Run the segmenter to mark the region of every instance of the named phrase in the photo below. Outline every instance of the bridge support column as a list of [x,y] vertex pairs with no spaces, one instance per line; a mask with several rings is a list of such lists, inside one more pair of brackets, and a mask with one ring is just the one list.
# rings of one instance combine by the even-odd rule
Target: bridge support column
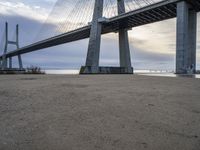
[[[131,66],[130,52],[129,47],[128,38],[128,34],[126,29],[120,29],[119,33],[119,37],[120,57],[120,67],[99,67],[99,61],[100,47],[101,39],[102,25],[99,21],[100,18],[102,18],[103,10],[103,0],[95,0],[95,5],[93,17],[92,25],[90,33],[90,37],[87,56],[86,62],[86,66],[82,67],[81,66],[80,74],[133,74],[133,69]],[[125,0],[118,0],[118,7],[119,13],[121,13],[125,12],[124,1]]]
[[[120,29],[119,32],[119,44],[120,60],[120,66],[121,68],[125,68],[127,74],[128,73],[133,73],[133,69],[131,63],[130,49],[129,46],[128,33],[127,29]],[[125,13],[125,9],[124,0],[117,0],[118,10],[118,14],[120,14]]]
[[2,64],[2,70],[3,70],[7,69],[8,65],[8,61],[6,57],[4,56],[3,55]]
[[21,70],[23,70],[23,65],[21,57],[21,55],[18,55],[19,68]]
[[9,60],[9,69],[12,69],[12,57],[10,57]]
[[[18,50],[19,48],[19,26],[17,23],[16,28],[16,44]],[[22,70],[23,70],[23,65],[21,56],[19,53],[18,57],[19,69]]]
[[5,28],[5,41],[4,54],[3,52],[4,55],[2,61],[2,70],[3,70],[7,69],[8,65],[7,67],[8,63],[8,61],[6,57],[6,55],[8,47],[8,24],[6,21]]
[[99,73],[99,60],[100,50],[101,40],[102,24],[97,20],[100,18],[102,18],[103,10],[103,0],[95,0],[95,4],[92,23],[90,34],[90,36],[88,50],[86,61],[86,63],[85,67],[82,67],[80,71],[80,74],[92,74]]
[[[16,29],[16,41],[9,41],[8,38],[8,24],[6,21],[5,34],[5,43],[4,54],[2,59],[1,70],[24,70],[23,67],[21,56],[22,55],[18,55],[19,69],[13,69],[12,66],[13,68],[12,63],[12,58],[10,57],[8,58],[6,55],[8,51],[8,47],[9,43],[10,45],[14,45],[18,48],[16,49],[19,49],[19,27],[17,24]],[[8,62],[9,59],[9,63]],[[7,65],[9,64],[9,66]]]
[[179,2],[177,5],[177,38],[176,57],[176,73],[178,74],[195,73],[196,69],[196,39],[197,17],[197,13],[193,10],[189,4],[184,1],[183,2]]
[[2,67],[2,59],[0,57],[0,71]]

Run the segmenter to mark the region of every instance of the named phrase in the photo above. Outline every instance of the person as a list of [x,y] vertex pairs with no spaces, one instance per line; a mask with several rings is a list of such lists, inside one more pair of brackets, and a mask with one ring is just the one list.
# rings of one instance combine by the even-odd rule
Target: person
[[190,68],[191,68],[191,72],[194,73],[194,68],[195,70],[194,65],[193,63]]

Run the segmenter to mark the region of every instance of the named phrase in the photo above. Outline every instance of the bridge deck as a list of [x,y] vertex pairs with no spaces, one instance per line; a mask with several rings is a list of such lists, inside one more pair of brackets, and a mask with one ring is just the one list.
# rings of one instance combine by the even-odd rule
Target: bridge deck
[[[103,23],[102,30],[102,34],[104,34],[112,32],[117,32],[119,29],[124,28],[130,28],[139,26],[164,20],[176,17],[176,3],[184,0],[165,0],[167,1],[162,1],[143,8],[126,13],[120,15],[109,19],[109,20]],[[88,38],[90,34],[90,30],[91,26],[87,26],[82,28],[62,34],[58,36],[47,39],[30,45],[8,53],[7,52],[6,57],[11,57],[16,56],[19,54],[23,54],[42,49],[66,43]],[[186,0],[193,5],[196,10],[196,11],[200,11],[200,0]],[[1,60],[3,56],[0,56]]]

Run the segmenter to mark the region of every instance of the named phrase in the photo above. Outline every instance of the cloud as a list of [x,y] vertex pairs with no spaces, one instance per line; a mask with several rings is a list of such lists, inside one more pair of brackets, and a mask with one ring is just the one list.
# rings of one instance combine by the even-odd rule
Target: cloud
[[48,13],[47,9],[39,7],[38,5],[33,6],[24,4],[23,2],[13,2],[5,1],[1,1],[0,4],[0,10],[1,14],[6,16],[15,15],[25,17],[32,19],[38,20],[42,22],[44,22],[42,21],[46,19],[44,18],[47,18],[49,11]]

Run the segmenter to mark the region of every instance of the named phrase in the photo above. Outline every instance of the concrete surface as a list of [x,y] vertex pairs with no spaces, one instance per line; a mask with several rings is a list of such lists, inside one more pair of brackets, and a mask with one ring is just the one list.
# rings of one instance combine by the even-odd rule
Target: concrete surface
[[92,23],[91,27],[89,40],[88,49],[87,55],[86,62],[85,66],[88,67],[92,67],[91,73],[97,73],[98,71],[97,69],[99,65],[100,48],[101,42],[102,24],[98,22],[98,19],[102,18],[103,12],[103,0],[95,0],[94,10],[93,15]]
[[176,45],[176,73],[180,74],[184,74],[187,73],[188,69],[193,68],[193,71],[191,72],[195,72],[196,68],[196,49],[197,23],[197,13],[193,10],[191,9],[189,4],[187,2],[183,1],[182,1],[177,4],[177,33],[176,40],[177,38]]
[[0,150],[200,150],[200,80],[189,78],[175,78],[155,77],[132,75],[103,75],[90,76],[68,75],[25,75],[4,76],[0,76]]
[[[118,34],[119,38],[119,49],[120,67],[130,68],[128,70],[129,73],[132,73],[131,57],[130,53],[129,40],[128,33],[127,29],[120,29]],[[124,13],[126,13],[125,4],[124,0],[118,0],[117,3],[118,10],[118,14],[120,15]],[[125,24],[123,23],[119,26],[123,26]]]

